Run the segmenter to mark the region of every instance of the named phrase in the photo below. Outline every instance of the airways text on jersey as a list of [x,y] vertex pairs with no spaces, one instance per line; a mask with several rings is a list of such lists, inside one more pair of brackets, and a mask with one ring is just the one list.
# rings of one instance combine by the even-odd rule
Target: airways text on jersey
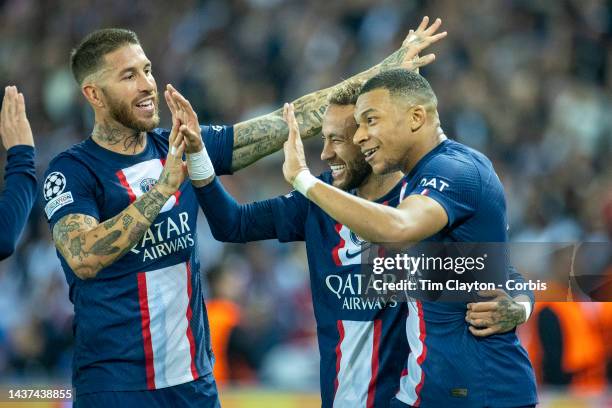
[[142,262],[146,262],[152,260],[178,252],[194,246],[195,242],[193,235],[189,226],[189,216],[188,212],[182,212],[178,214],[178,219],[175,219],[170,215],[159,222],[153,223],[150,228],[146,231],[140,243],[130,250],[133,254],[142,255]]

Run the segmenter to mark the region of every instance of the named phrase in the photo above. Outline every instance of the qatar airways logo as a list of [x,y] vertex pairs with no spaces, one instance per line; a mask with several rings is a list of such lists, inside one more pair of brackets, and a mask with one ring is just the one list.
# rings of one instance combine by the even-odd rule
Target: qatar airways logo
[[445,188],[449,187],[449,184],[445,182],[440,179],[434,177],[429,179],[425,177],[423,177],[419,182],[419,186],[424,187],[430,187],[437,190],[441,192],[443,192]]
[[179,252],[187,248],[192,248],[195,244],[194,237],[189,225],[189,214],[186,212],[181,212],[176,219],[171,216],[151,225],[142,238],[140,243],[131,249],[131,252],[138,255],[142,255],[142,262],[153,260]]
[[396,307],[398,302],[396,295],[386,296],[381,296],[381,294],[386,295],[385,291],[376,290],[376,282],[382,280],[389,283],[395,282],[396,278],[393,274],[375,275],[377,276],[355,273],[349,273],[347,274],[331,274],[326,276],[325,283],[328,290],[342,303],[341,308],[344,310],[379,310],[385,307]]

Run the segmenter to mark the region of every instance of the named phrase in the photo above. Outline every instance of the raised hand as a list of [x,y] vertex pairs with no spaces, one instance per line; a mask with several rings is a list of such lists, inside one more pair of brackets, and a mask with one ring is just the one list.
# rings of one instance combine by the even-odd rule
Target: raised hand
[[178,190],[185,179],[187,172],[186,164],[182,159],[186,144],[184,139],[177,125],[173,125],[169,139],[169,148],[165,164],[156,186],[163,194],[169,196],[173,194]]
[[435,54],[431,53],[420,57],[419,54],[426,48],[447,36],[447,31],[435,34],[440,27],[442,22],[439,17],[428,28],[429,17],[425,16],[416,30],[410,30],[401,47],[396,51],[380,63],[378,67],[380,71],[401,68],[410,70],[414,70],[429,64],[435,60]]
[[197,153],[203,149],[203,144],[201,136],[201,130],[196,112],[193,109],[189,101],[180,94],[172,85],[168,84],[164,95],[169,108],[172,114],[173,122],[173,126],[178,125],[178,130],[184,139],[186,144],[185,151],[188,154]]
[[0,114],[0,134],[3,145],[7,150],[16,145],[25,145],[34,146],[34,142],[31,128],[26,115],[24,98],[22,93],[18,93],[16,86],[6,86]]
[[293,185],[295,179],[299,173],[305,170],[309,171],[306,163],[303,145],[301,138],[297,121],[295,117],[294,108],[293,104],[289,104],[285,103],[283,110],[283,117],[287,124],[289,129],[289,136],[283,147],[285,158],[283,166],[283,173],[286,181]]

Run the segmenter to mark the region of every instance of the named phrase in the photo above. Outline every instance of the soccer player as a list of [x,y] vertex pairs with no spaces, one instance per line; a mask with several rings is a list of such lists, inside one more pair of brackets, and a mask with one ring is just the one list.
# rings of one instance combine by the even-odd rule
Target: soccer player
[[[192,179],[198,199],[216,239],[227,242],[246,242],[265,239],[277,239],[282,242],[305,241],[307,250],[313,300],[321,360],[320,369],[320,388],[323,407],[388,407],[398,388],[408,349],[405,332],[407,305],[395,296],[390,299],[379,298],[362,270],[363,254],[369,250],[369,245],[343,225],[335,221],[302,195],[296,192],[264,201],[240,205],[225,191],[218,179],[209,178],[202,182]],[[398,206],[403,174],[399,172],[381,175],[373,174],[358,146],[351,141],[357,128],[353,115],[361,84],[349,83],[331,94],[323,119],[323,148],[320,158],[329,164],[331,170],[320,175],[319,179],[336,187],[366,199],[392,206]],[[509,301],[493,303],[497,308],[491,325],[502,331],[511,330],[526,319],[524,307],[510,299]],[[177,94],[178,101],[191,115],[196,116],[186,99]],[[194,150],[205,148],[194,133],[186,143],[197,145]],[[513,273],[514,280],[523,281],[519,273]]]
[[35,156],[33,136],[26,114],[23,94],[18,93],[16,86],[6,86],[0,116],[0,136],[4,147],[7,151],[7,160],[4,177],[5,183],[4,191],[0,195],[0,246],[0,260],[7,258],[14,252],[17,241],[24,227],[33,205],[36,192],[36,180],[34,160]]
[[[75,343],[73,380],[76,406],[165,405],[212,407],[219,405],[216,387],[211,371],[212,359],[206,314],[203,304],[196,247],[196,221],[198,206],[193,190],[184,180],[183,150],[187,153],[187,166],[192,166],[192,175],[198,177],[213,170],[218,174],[231,173],[280,148],[289,131],[280,111],[231,126],[195,126],[210,155],[210,168],[199,168],[202,157],[186,147],[182,140],[182,109],[173,109],[173,131],[156,128],[159,122],[157,89],[151,66],[134,33],[124,29],[104,29],[92,33],[74,50],[71,60],[73,74],[95,115],[95,125],[91,137],[61,153],[49,164],[43,188],[46,212],[70,290],[69,295],[75,307],[74,329]],[[416,57],[428,45],[427,41],[407,42],[377,66],[357,75],[355,79],[363,80],[382,70],[398,66],[417,67],[434,59],[432,55]],[[321,125],[321,114],[330,88],[297,99],[302,130],[307,135],[317,134]],[[173,87],[168,87],[165,96],[171,108]],[[429,37],[430,44],[445,35],[441,33]]]
[[[289,138],[284,147],[285,159],[283,170],[285,177],[299,191],[335,219],[369,242],[410,244],[426,240],[433,242],[503,242],[507,241],[505,203],[503,188],[489,160],[483,155],[461,144],[447,139],[441,130],[437,109],[437,99],[428,82],[421,75],[405,70],[391,70],[377,75],[365,83],[358,98],[354,116],[359,126],[352,140],[359,145],[374,174],[380,175],[400,171],[406,174],[398,208],[373,203],[329,185],[311,175],[306,164],[292,105],[285,105],[285,112],[290,128]],[[400,387],[392,406],[452,407],[517,407],[534,406],[537,402],[534,374],[526,353],[513,331],[479,339],[471,334],[465,321],[466,304],[423,301],[408,302],[409,312],[406,328],[410,349]]]

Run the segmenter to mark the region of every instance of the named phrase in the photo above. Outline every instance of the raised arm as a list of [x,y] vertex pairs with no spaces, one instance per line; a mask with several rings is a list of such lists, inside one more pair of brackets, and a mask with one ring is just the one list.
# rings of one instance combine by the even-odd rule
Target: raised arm
[[36,183],[34,157],[34,145],[32,133],[25,111],[25,104],[23,95],[18,92],[16,87],[10,86],[5,88],[5,92],[0,115],[0,134],[4,148],[7,149],[7,160],[4,179],[5,183],[4,189],[0,195],[0,245],[0,260],[8,257],[13,253],[18,239],[25,225],[34,202],[36,191]]
[[[269,114],[251,119],[234,125],[234,148],[232,164],[232,170],[237,171],[280,149],[287,138],[288,130],[287,126],[283,119],[282,108]],[[434,54],[429,54],[423,57],[417,55],[430,45],[445,37],[447,32],[436,33],[442,21],[438,19],[428,28],[429,17],[424,17],[416,31],[411,30],[400,48],[375,66],[350,78],[349,81],[359,81],[364,82],[381,71],[397,68],[402,68],[413,70],[431,63],[435,58]],[[326,108],[328,95],[340,84],[311,93],[297,99],[293,102],[300,131],[303,138],[309,138],[320,133],[323,114]]]
[[53,238],[56,246],[70,267],[79,278],[84,279],[94,278],[100,270],[112,264],[120,258],[140,241],[146,231],[153,222],[170,196],[176,192],[185,178],[185,170],[182,158],[185,147],[185,143],[179,135],[175,126],[170,137],[169,151],[164,168],[156,185],[148,192],[115,216],[101,223],[91,216],[82,214],[70,214],[59,219],[53,228]]

